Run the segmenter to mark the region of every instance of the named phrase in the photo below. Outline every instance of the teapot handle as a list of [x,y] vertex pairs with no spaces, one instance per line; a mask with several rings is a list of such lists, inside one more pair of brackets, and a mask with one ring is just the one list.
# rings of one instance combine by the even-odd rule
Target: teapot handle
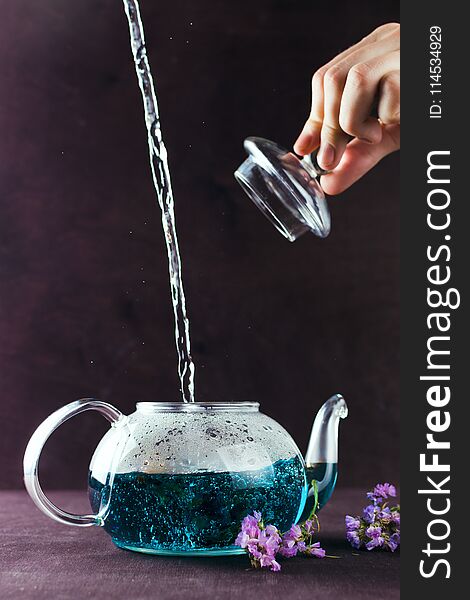
[[95,410],[102,414],[114,427],[118,422],[122,422],[125,417],[119,410],[107,403],[88,398],[73,402],[59,409],[46,418],[33,434],[26,448],[23,464],[25,487],[30,496],[39,509],[54,520],[65,524],[85,527],[93,525],[100,525],[101,521],[97,515],[80,515],[66,512],[53,504],[45,495],[40,485],[38,475],[38,464],[43,447],[50,436],[59,426],[72,417],[87,410]]

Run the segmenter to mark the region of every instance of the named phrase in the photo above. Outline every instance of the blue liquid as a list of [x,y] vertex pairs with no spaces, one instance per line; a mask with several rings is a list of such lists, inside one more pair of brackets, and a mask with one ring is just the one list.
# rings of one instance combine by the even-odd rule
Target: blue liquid
[[[118,546],[151,553],[214,551],[236,552],[241,550],[233,545],[240,528],[241,519],[256,510],[261,512],[265,522],[274,524],[284,532],[297,520],[304,503],[307,491],[304,469],[299,458],[279,461],[268,467],[256,471],[182,474],[148,474],[137,472],[115,475],[109,509],[103,526]],[[89,482],[89,494],[91,506],[95,512],[99,511],[109,489],[90,475]]]
[[337,480],[337,463],[315,463],[317,464],[306,466],[307,483],[309,488],[306,503],[303,512],[301,516],[301,520],[306,520],[314,506],[315,498],[314,489],[311,483],[313,479],[317,482],[318,504],[316,511],[318,513],[331,497]]

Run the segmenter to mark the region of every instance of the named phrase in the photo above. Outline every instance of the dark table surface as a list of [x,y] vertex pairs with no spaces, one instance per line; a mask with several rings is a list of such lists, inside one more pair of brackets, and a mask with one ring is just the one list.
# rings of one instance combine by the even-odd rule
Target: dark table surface
[[[361,600],[399,598],[399,553],[355,551],[344,541],[344,515],[358,513],[364,504],[364,492],[351,489],[338,489],[326,508],[320,513],[321,531],[319,538],[327,553],[339,558],[312,559],[300,557],[283,561],[281,573],[274,573],[251,569],[247,558],[243,556],[216,558],[153,557],[117,549],[105,532],[96,527],[85,528],[69,527],[57,523],[42,515],[23,491],[0,491],[0,597],[4,600],[11,598],[70,598],[75,600],[85,598],[189,600],[205,599],[286,598],[290,600],[314,598],[339,600],[357,598]],[[50,495],[63,508],[87,511],[83,492],[67,491]]]

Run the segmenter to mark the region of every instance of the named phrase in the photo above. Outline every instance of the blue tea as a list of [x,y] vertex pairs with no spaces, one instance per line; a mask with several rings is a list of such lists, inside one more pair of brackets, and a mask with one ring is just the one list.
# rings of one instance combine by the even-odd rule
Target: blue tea
[[323,462],[307,466],[306,473],[308,488],[308,493],[306,503],[301,518],[303,520],[307,519],[314,506],[315,500],[315,495],[314,488],[312,484],[312,480],[316,481],[318,497],[317,513],[327,502],[330,498],[334,490],[337,478],[337,463],[331,463]]
[[[198,472],[191,474],[150,474],[135,472],[115,475],[113,483],[109,509],[104,526],[116,545],[125,548],[156,553],[208,551],[219,552],[236,550],[234,541],[240,529],[241,520],[248,514],[257,511],[261,512],[264,520],[275,525],[282,531],[287,530],[297,519],[303,507],[307,491],[304,470],[301,460],[297,457],[292,459],[280,460],[268,467],[253,471],[233,472]],[[109,488],[90,476],[89,481],[89,493],[91,506],[96,513],[109,492]]]

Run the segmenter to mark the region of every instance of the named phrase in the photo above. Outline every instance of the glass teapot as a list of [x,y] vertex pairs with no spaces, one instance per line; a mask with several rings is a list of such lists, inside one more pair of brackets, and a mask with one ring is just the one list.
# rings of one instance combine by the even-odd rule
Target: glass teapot
[[[321,408],[315,419],[305,461],[291,436],[274,420],[260,412],[258,403],[183,403],[137,402],[135,413],[126,416],[109,404],[91,399],[78,400],[57,410],[40,425],[29,441],[24,458],[24,479],[27,491],[38,507],[47,515],[61,523],[84,527],[94,525],[102,526],[118,547],[151,554],[237,554],[244,551],[233,544],[243,518],[257,509],[266,521],[285,531],[313,508],[316,487],[320,507],[326,503],[334,489],[337,475],[337,443],[339,419],[347,416],[347,405],[340,394],[330,398]],[[53,431],[69,418],[87,410],[96,410],[111,422],[111,427],[101,440],[93,455],[89,470],[88,491],[93,514],[84,515],[72,514],[58,508],[45,495],[38,480],[38,463],[43,446]]]

